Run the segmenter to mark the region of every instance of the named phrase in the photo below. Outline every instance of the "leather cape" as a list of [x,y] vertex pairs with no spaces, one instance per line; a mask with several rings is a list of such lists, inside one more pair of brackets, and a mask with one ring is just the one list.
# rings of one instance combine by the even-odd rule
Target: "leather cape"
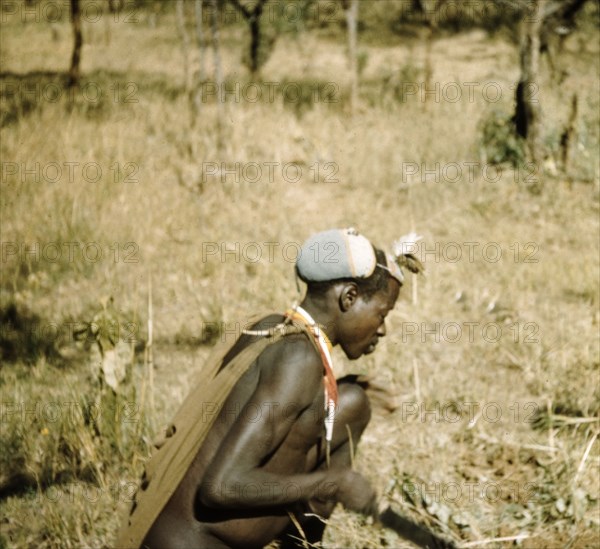
[[164,441],[153,454],[146,465],[144,474],[130,511],[118,533],[114,546],[119,549],[138,549],[155,521],[179,485],[206,438],[218,414],[203,415],[203,407],[206,403],[222,405],[236,383],[267,347],[277,342],[287,335],[305,333],[310,341],[315,342],[304,326],[294,322],[293,324],[282,324],[267,331],[268,335],[258,338],[251,342],[223,366],[224,359],[235,343],[223,342],[217,345],[202,368],[203,383],[198,383],[185,399],[166,431]]

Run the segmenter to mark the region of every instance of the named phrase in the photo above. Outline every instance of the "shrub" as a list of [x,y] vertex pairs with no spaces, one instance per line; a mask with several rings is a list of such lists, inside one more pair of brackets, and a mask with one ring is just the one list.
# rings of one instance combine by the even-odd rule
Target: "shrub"
[[525,157],[525,145],[524,140],[517,135],[512,117],[504,112],[499,110],[493,110],[486,116],[482,120],[480,124],[481,146],[481,152],[486,163],[497,164],[509,163],[515,167],[523,164]]

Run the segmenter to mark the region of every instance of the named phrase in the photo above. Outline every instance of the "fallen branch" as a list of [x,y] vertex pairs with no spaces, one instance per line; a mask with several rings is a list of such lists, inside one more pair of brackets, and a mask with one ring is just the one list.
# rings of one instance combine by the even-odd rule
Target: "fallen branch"
[[519,534],[521,535],[494,538],[491,538],[469,542],[461,544],[460,548],[463,549],[470,547],[476,547],[486,545],[493,543],[513,541],[518,541],[529,538],[529,534]]

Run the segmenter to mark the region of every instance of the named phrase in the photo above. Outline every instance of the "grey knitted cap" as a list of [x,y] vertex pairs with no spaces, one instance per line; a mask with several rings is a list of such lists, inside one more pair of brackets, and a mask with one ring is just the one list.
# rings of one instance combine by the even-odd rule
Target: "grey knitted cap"
[[[374,248],[370,241],[352,228],[328,230],[312,235],[302,246],[296,262],[297,271],[302,280],[318,282],[348,278],[366,278],[372,275],[377,265],[377,260]],[[390,262],[390,257],[386,256],[387,265],[380,265],[402,284],[404,278],[400,269],[394,261]]]

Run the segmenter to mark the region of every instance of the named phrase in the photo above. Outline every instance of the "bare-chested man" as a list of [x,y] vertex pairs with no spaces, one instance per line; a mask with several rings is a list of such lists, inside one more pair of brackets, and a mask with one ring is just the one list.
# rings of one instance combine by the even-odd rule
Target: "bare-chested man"
[[[283,315],[273,315],[261,320],[239,338],[221,362],[220,369],[225,369],[243,351],[269,335],[293,325],[296,329],[264,348],[248,367],[219,406],[216,417],[181,481],[144,534],[141,546],[153,549],[186,549],[220,547],[243,548],[262,547],[279,538],[282,547],[294,547],[304,535],[310,543],[319,542],[325,525],[317,516],[328,518],[337,503],[366,515],[376,514],[376,493],[364,476],[351,469],[352,453],[370,419],[369,399],[362,387],[346,378],[336,382],[331,370],[331,347],[339,345],[349,359],[356,359],[374,351],[380,338],[386,334],[385,319],[397,300],[403,276],[394,258],[373,247],[368,240],[351,229],[324,231],[313,236],[303,245],[295,270],[308,287],[302,304]],[[133,537],[122,535],[118,544],[126,546]]]

